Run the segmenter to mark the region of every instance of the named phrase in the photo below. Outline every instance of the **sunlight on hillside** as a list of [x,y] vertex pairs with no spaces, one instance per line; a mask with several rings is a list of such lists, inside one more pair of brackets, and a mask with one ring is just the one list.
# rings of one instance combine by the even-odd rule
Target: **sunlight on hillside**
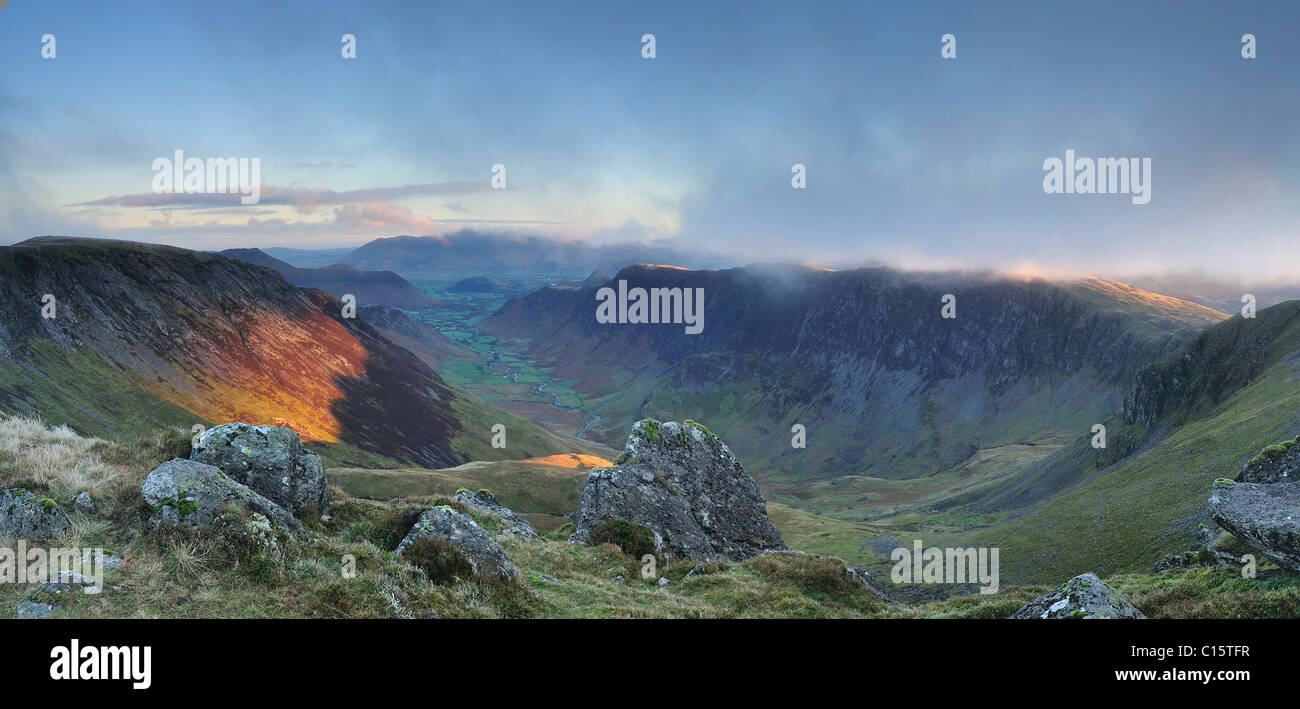
[[607,467],[613,465],[612,461],[594,455],[570,453],[568,454],[559,454],[523,460],[518,462],[546,465],[557,467],[578,469],[579,468],[588,468]]
[[232,323],[241,335],[238,340],[219,336],[212,341],[216,348],[203,356],[207,363],[202,369],[183,371],[180,378],[145,380],[140,385],[159,398],[181,407],[208,421],[241,421],[262,425],[276,425],[291,428],[306,441],[338,442],[343,427],[334,415],[334,406],[347,396],[338,386],[339,379],[364,377],[369,356],[364,346],[346,327],[318,310],[293,319],[260,312]]

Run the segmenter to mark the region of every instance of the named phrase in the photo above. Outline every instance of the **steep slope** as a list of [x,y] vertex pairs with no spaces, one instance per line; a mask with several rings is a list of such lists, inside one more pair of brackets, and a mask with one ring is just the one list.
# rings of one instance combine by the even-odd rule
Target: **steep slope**
[[432,369],[441,373],[444,361],[450,358],[468,358],[473,356],[473,352],[464,346],[451,340],[432,328],[411,318],[396,308],[380,306],[364,306],[359,309],[359,318],[374,326],[384,337],[416,355]]
[[[38,415],[52,423],[66,423],[81,431],[107,435],[137,435],[159,425],[190,425],[237,420],[290,426],[309,441],[346,443],[396,460],[431,466],[455,465],[472,457],[528,457],[568,451],[569,446],[553,435],[455,391],[415,355],[391,342],[363,319],[342,319],[340,302],[320,291],[298,289],[273,271],[217,255],[128,242],[42,236],[0,250],[0,338],[0,411]],[[502,422],[510,433],[506,450],[489,446],[492,424]],[[41,312],[45,295],[54,297],[55,312]]]
[[1003,577],[1011,580],[1067,575],[1087,567],[1101,573],[1147,570],[1163,554],[1187,549],[1202,524],[1214,528],[1205,507],[1214,478],[1231,478],[1264,447],[1300,433],[1300,301],[1292,301],[1259,311],[1253,320],[1236,316],[1201,333],[1164,359],[1140,371],[1121,414],[1107,420],[1108,446],[1095,451],[1086,436],[1005,484],[947,502],[958,509],[1011,509],[1034,505],[1033,511],[989,530],[970,535],[969,539],[1002,547]]
[[319,289],[339,298],[346,294],[353,294],[359,303],[371,305],[387,306],[411,310],[435,307],[437,301],[391,271],[362,271],[343,264],[336,264],[315,268],[300,268],[275,258],[256,248],[244,249],[228,249],[218,253],[225,256],[275,270],[296,286]]
[[[596,428],[597,439],[609,442],[639,417],[697,417],[734,444],[744,463],[769,483],[858,474],[897,480],[935,474],[968,460],[980,449],[1034,441],[1050,431],[1074,437],[1121,407],[1125,390],[1137,368],[1171,351],[1198,330],[1224,317],[1208,308],[1095,279],[1063,283],[964,274],[907,273],[881,268],[834,272],[797,266],[753,266],[719,272],[648,266],[627,267],[608,283],[550,287],[510,302],[480,326],[586,396],[586,408],[604,416]],[[687,335],[682,325],[605,325],[596,322],[597,289],[622,279],[631,287],[702,288],[706,296],[702,333]],[[944,294],[956,296],[956,319],[940,317]],[[807,448],[792,448],[792,425],[806,426]]]

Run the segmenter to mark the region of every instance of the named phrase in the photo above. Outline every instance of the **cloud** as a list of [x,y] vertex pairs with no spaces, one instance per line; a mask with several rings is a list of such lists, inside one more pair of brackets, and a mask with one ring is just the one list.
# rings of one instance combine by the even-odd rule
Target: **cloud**
[[340,169],[353,169],[357,165],[349,163],[338,163],[337,165],[333,162],[328,160],[317,162],[300,161],[289,163],[289,167],[305,169],[322,169],[332,167],[336,167]]
[[[491,189],[487,181],[458,181],[339,191],[322,188],[288,188],[266,185],[262,186],[259,206],[283,205],[306,211],[326,206],[382,202],[431,195],[473,194]],[[67,205],[74,207],[101,206],[116,206],[138,208],[185,208],[196,209],[225,208],[240,204],[241,194],[151,192],[125,195],[111,195],[95,200]]]
[[367,230],[409,232],[427,235],[435,230],[435,222],[427,216],[416,213],[406,207],[390,203],[369,203],[362,205],[347,205],[339,208],[336,212],[336,221],[351,227]]

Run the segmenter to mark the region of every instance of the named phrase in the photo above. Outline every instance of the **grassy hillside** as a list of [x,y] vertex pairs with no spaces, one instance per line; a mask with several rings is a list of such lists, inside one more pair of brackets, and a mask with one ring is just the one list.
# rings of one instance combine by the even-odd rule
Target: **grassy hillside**
[[[567,522],[567,515],[577,508],[581,488],[591,468],[609,464],[608,460],[576,455],[531,460],[509,461],[476,461],[452,468],[434,470],[405,468],[388,470],[349,468],[331,468],[327,471],[330,482],[351,496],[375,500],[385,500],[434,495],[453,496],[461,489],[478,490],[487,489],[504,505],[523,515],[539,529],[555,529]],[[565,465],[563,458],[582,458]]]
[[[339,302],[320,292],[296,288],[274,271],[218,255],[123,241],[48,237],[0,248],[0,405],[0,413],[31,415],[90,434],[127,440],[166,425],[184,428],[234,421],[290,426],[333,463],[385,468],[384,459],[418,465],[451,465],[469,460],[524,458],[588,449],[588,445],[551,432],[527,420],[492,407],[447,384],[427,361],[386,338],[380,328],[400,329],[403,317],[399,312],[365,307],[357,318],[343,318]],[[39,306],[45,293],[57,296],[56,317],[44,318]],[[492,447],[493,425],[506,426],[506,448]],[[377,327],[366,320],[366,315],[383,316]]]
[[[139,490],[145,476],[155,465],[189,449],[184,431],[167,431],[127,444],[92,439],[27,420],[0,418],[0,487],[23,486],[66,505],[82,490],[90,491],[98,504],[94,513],[72,513],[73,532],[53,542],[59,546],[102,547],[125,558],[124,564],[106,574],[105,582],[121,588],[94,595],[75,593],[51,596],[30,585],[0,584],[0,614],[12,616],[19,601],[28,600],[61,604],[56,617],[131,618],[520,618],[1003,618],[1050,587],[1005,585],[998,594],[889,605],[846,578],[838,553],[851,549],[817,547],[820,539],[843,539],[868,529],[775,506],[770,510],[790,542],[819,554],[770,554],[734,564],[711,564],[689,579],[692,562],[677,563],[656,570],[670,581],[665,587],[639,577],[640,564],[612,544],[592,547],[568,544],[565,529],[532,541],[504,538],[502,543],[521,573],[521,584],[503,584],[456,576],[434,578],[391,551],[409,526],[412,513],[436,504],[458,505],[441,495],[382,502],[360,499],[333,488],[329,522],[304,518],[312,533],[296,540],[279,533],[271,546],[241,516],[222,516],[214,527],[201,532],[151,528]],[[1231,569],[1192,569],[1159,575],[1122,575],[1108,580],[1151,617],[1295,617],[1300,614],[1300,576],[1267,572],[1255,581],[1236,578]],[[345,577],[341,566],[348,557],[356,560],[356,576]],[[473,515],[489,531],[500,528],[496,518]]]
[[188,428],[195,424],[208,425],[208,420],[147,392],[100,358],[89,352],[64,349],[46,338],[31,342],[28,361],[5,358],[0,361],[0,412],[42,417],[51,423],[70,426],[78,431],[95,436],[113,436],[129,432],[139,433],[169,426]]
[[1064,491],[1024,516],[965,538],[1002,547],[1003,574],[1015,579],[1068,577],[1088,569],[1104,574],[1147,570],[1163,554],[1182,550],[1190,544],[1201,524],[1213,527],[1205,508],[1213,479],[1233,476],[1266,445],[1294,437],[1300,429],[1300,303],[1290,302],[1260,312],[1256,320],[1233,319],[1206,331],[1139,378],[1156,384],[1138,388],[1125,414],[1132,422],[1118,416],[1107,424],[1117,433],[1112,440],[1127,456],[1113,450],[1093,451],[1084,440],[1023,474],[1025,479],[1059,478],[1072,481]]

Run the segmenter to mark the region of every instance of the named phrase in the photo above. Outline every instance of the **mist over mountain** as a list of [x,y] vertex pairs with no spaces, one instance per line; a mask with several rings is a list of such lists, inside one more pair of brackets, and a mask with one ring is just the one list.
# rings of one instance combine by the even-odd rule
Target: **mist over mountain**
[[1122,277],[1120,279],[1135,286],[1204,305],[1230,315],[1242,312],[1244,295],[1249,294],[1255,297],[1255,306],[1260,309],[1290,300],[1300,299],[1300,282],[1274,279],[1248,282],[1244,279],[1234,279],[1207,275],[1203,273],[1166,272]]
[[[607,284],[551,287],[511,301],[481,326],[572,385],[604,419],[595,431],[611,436],[632,419],[694,416],[733,441],[748,465],[769,479],[792,480],[816,474],[861,474],[896,480],[934,474],[968,459],[981,449],[1057,435],[1074,436],[1119,409],[1136,369],[1168,353],[1223,315],[1206,307],[1097,279],[1063,282],[1015,279],[988,274],[919,273],[880,268],[837,272],[790,265],[755,265],[737,269],[700,271],[644,266],[625,267]],[[687,335],[680,325],[602,324],[596,321],[597,289],[622,280],[631,288],[703,288],[705,301],[703,333]],[[801,423],[807,430],[807,449],[791,448],[791,427]],[[941,316],[945,295],[955,296],[955,318]]]
[[720,257],[684,252],[672,248],[634,243],[600,245],[577,241],[564,241],[538,236],[470,231],[466,230],[439,236],[398,236],[376,239],[355,249],[342,261],[359,269],[393,271],[407,277],[426,277],[460,273],[476,275],[497,274],[510,271],[553,272],[557,277],[580,278],[596,270],[613,272],[630,263],[670,263],[692,266],[710,266],[726,262]]

